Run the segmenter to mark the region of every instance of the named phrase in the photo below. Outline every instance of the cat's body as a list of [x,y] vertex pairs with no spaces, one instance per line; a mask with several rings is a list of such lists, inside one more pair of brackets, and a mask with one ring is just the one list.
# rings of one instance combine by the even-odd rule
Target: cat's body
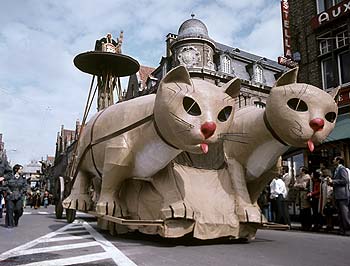
[[197,153],[207,153],[209,144],[217,141],[220,134],[227,132],[229,125],[233,122],[234,98],[238,93],[241,85],[237,78],[221,88],[202,80],[191,80],[187,71],[184,67],[178,67],[169,72],[160,83],[157,94],[138,98],[111,106],[98,113],[87,123],[82,132],[78,148],[78,162],[77,175],[70,195],[63,203],[64,207],[83,210],[89,209],[92,203],[87,191],[92,179],[98,200],[96,209],[98,213],[118,216],[124,215],[119,196],[119,191],[122,184],[126,179],[134,177],[145,178],[150,177],[163,168],[182,151]]
[[322,143],[334,128],[337,114],[337,105],[331,95],[311,85],[296,83],[297,68],[284,74],[272,89],[266,104],[266,110],[255,107],[248,107],[237,111],[235,115],[235,122],[232,128],[233,137],[229,140],[224,141],[224,147],[225,155],[236,191],[240,208],[238,215],[245,221],[257,221],[261,220],[258,209],[256,203],[257,198],[268,182],[272,180],[277,173],[276,165],[279,157],[291,147],[307,147],[312,151],[315,144]]

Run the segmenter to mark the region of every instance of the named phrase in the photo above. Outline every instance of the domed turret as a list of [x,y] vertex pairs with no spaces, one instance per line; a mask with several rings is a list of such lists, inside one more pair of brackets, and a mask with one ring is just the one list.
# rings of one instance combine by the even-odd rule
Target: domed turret
[[192,18],[187,20],[182,23],[178,31],[178,35],[176,39],[170,43],[170,48],[175,58],[175,66],[180,65],[180,64],[185,66],[189,69],[203,69],[214,70],[215,66],[213,62],[213,58],[215,47],[215,42],[209,37],[207,28],[205,24],[201,21],[194,18],[194,14],[191,15]]
[[193,18],[194,16],[192,15],[192,18],[187,20],[183,22],[178,31],[178,39],[187,38],[203,38],[210,39],[209,37],[207,28],[205,24],[201,21],[197,19]]

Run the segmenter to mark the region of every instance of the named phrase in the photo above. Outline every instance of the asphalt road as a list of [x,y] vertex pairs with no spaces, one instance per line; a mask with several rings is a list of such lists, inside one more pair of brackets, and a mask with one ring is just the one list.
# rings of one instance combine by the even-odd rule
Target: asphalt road
[[95,219],[82,214],[78,218],[73,224],[68,224],[63,220],[57,220],[54,215],[54,210],[52,206],[47,209],[42,208],[38,210],[26,209],[18,227],[13,229],[7,229],[0,225],[0,265],[31,265],[35,266],[46,265],[109,265],[180,266],[193,266],[197,265],[206,266],[230,266],[241,265],[248,266],[265,265],[274,266],[291,265],[315,266],[330,265],[335,266],[350,265],[350,237],[315,233],[307,233],[296,231],[283,231],[259,230],[256,239],[248,243],[239,243],[225,239],[206,241],[195,240],[188,237],[179,239],[163,239],[159,237],[134,233],[113,237],[104,232],[97,229]]

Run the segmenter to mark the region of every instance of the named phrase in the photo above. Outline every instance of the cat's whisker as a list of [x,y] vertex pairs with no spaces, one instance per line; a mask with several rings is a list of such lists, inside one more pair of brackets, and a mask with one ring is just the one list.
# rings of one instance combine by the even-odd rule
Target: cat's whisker
[[251,138],[245,133],[223,133],[218,135],[218,138],[222,140],[234,142],[248,144]]
[[235,136],[239,136],[248,135],[248,133],[238,132],[237,133],[233,132],[231,133],[221,133],[221,135],[226,135]]
[[220,140],[227,141],[235,143],[245,144],[249,144],[249,142],[237,140],[224,138],[220,138]]
[[191,129],[188,129],[184,130],[176,131],[177,135],[179,133],[189,132],[190,130]]
[[169,113],[173,116],[174,116],[177,121],[180,122],[186,126],[191,128],[195,128],[193,127],[195,126],[187,122],[181,118],[179,117],[175,114],[171,112]]

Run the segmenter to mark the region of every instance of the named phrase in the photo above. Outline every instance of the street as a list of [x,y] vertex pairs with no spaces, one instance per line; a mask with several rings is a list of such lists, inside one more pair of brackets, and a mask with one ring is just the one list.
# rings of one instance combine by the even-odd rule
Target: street
[[111,236],[106,232],[96,229],[96,218],[79,212],[73,224],[67,224],[64,219],[60,220],[55,218],[53,205],[48,208],[32,209],[26,208],[18,227],[13,229],[8,229],[3,226],[3,218],[0,228],[1,241],[0,246],[0,265],[123,265],[141,265],[148,266],[179,265],[188,266],[199,265],[209,266],[213,265],[222,266],[242,265],[246,266],[259,265],[295,265],[312,266],[329,265],[344,266],[349,264],[350,255],[346,248],[350,246],[350,237],[318,233],[306,233],[298,231],[284,231],[262,230],[258,231],[257,237],[249,243],[242,243],[225,239],[221,239],[206,241],[195,240],[188,237],[177,239],[163,239],[159,237],[140,234],[135,232],[119,236]]

